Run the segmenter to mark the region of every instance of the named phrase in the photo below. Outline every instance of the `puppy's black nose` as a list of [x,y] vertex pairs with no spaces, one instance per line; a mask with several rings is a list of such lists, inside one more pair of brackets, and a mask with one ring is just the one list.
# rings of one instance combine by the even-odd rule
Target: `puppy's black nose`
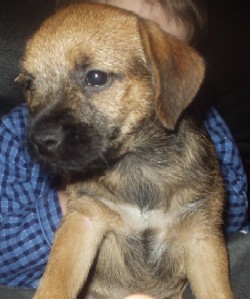
[[62,130],[60,127],[55,127],[53,128],[40,128],[36,131],[32,133],[30,137],[30,141],[32,146],[38,154],[41,154],[45,156],[56,156],[63,139],[63,135]]

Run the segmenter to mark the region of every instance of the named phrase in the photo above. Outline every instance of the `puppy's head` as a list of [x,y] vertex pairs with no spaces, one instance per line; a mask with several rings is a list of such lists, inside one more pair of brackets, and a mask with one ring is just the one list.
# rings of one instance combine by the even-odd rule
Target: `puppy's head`
[[24,86],[25,94],[30,110],[31,119],[29,133],[29,142],[34,153],[43,162],[63,170],[83,171],[92,167],[99,167],[107,160],[119,157],[119,148],[125,144],[128,137],[140,128],[141,123],[152,117],[157,116],[164,127],[170,130],[174,129],[182,112],[193,99],[202,81],[204,70],[202,59],[190,48],[162,31],[154,23],[139,18],[133,14],[111,7],[94,4],[82,4],[68,7],[46,21],[28,43],[23,62],[23,70],[18,79]]

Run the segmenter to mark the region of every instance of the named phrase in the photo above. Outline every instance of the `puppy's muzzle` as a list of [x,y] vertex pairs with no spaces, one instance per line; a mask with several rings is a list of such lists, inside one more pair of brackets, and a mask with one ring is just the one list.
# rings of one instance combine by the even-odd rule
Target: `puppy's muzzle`
[[61,146],[63,142],[64,136],[63,128],[60,126],[54,127],[52,128],[45,124],[44,125],[44,126],[37,131],[30,134],[30,143],[34,151],[40,156],[44,156],[52,158],[56,158]]
[[28,137],[28,145],[32,155],[55,172],[64,172],[68,173],[68,171],[79,172],[88,172],[89,168],[94,169],[102,169],[107,162],[106,157],[107,153],[106,140],[92,124],[83,122],[79,123],[64,113],[60,113],[61,117],[56,113],[52,113],[48,115],[40,115],[31,120]]

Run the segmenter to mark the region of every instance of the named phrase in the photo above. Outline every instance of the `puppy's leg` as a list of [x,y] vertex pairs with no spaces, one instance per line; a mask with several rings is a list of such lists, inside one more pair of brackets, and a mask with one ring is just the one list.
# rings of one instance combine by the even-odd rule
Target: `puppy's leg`
[[[90,269],[97,252],[99,246],[105,234],[112,227],[112,220],[117,222],[117,215],[105,207],[87,200],[85,202],[86,210],[84,210],[84,214],[77,212],[71,212],[66,215],[59,229],[56,233],[55,239],[51,251],[48,264],[34,299],[75,299],[79,291],[84,284],[87,278]],[[117,223],[113,222],[113,226],[117,227]]]
[[188,247],[188,255],[187,274],[196,299],[233,299],[233,295],[231,289],[229,279],[229,275],[227,254],[223,238],[199,232],[200,233],[193,234]]

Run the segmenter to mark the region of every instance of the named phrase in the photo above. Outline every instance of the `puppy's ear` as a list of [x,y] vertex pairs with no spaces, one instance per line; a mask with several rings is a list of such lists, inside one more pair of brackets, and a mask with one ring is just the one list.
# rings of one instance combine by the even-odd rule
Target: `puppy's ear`
[[154,92],[155,107],[156,113],[164,126],[169,129],[174,129],[179,118],[184,109],[189,105],[195,96],[200,86],[204,76],[204,64],[202,59],[195,50],[194,50],[187,45],[168,34],[164,32],[153,22],[145,20],[139,20],[139,28],[149,65],[151,69]]

